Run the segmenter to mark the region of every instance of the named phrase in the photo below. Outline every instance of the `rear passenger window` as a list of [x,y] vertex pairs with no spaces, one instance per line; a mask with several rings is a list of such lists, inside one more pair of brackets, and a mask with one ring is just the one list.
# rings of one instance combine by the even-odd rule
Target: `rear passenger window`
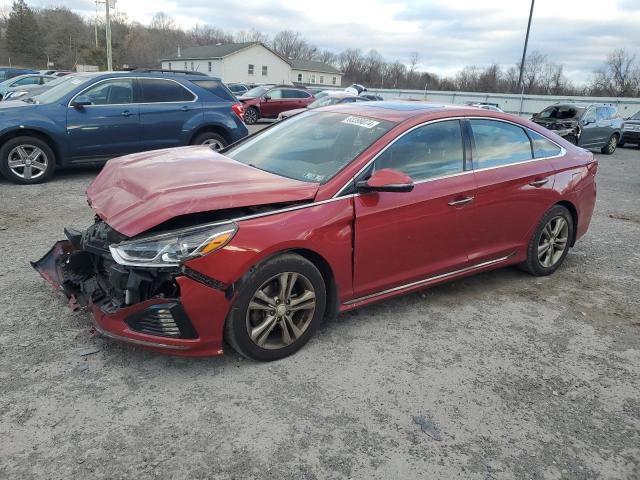
[[196,98],[193,94],[178,83],[173,81],[160,79],[139,79],[142,91],[142,103],[185,102],[191,101]]
[[561,151],[560,147],[559,147],[543,136],[529,129],[529,134],[531,138],[533,146],[534,154],[534,158],[539,158],[550,157],[559,155]]
[[[192,82],[196,85],[204,89],[209,91],[220,98],[224,100],[236,102],[236,99],[231,92],[221,81],[214,79],[207,79],[205,80],[193,80]],[[239,85],[234,85],[234,91],[241,94],[247,91],[245,88]]]
[[459,120],[448,120],[427,125],[417,128],[401,137],[381,154],[375,161],[375,170],[390,168],[398,170],[408,175],[415,181],[445,176],[462,172],[464,159],[462,137]]
[[306,92],[298,90],[284,90],[284,98],[293,99],[308,98],[310,95]]
[[510,164],[533,159],[530,139],[522,128],[509,123],[490,120],[471,120],[470,122],[476,147],[473,159],[475,169],[481,169]]

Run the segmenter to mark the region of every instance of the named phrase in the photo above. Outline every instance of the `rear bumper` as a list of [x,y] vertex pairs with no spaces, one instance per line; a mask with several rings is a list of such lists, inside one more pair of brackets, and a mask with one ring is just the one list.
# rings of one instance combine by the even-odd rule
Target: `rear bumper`
[[[230,307],[230,303],[224,292],[203,284],[187,276],[177,276],[175,280],[180,288],[180,298],[151,298],[138,303],[117,308],[104,304],[97,303],[73,287],[65,273],[65,265],[70,254],[78,250],[68,241],[58,241],[43,258],[32,264],[42,277],[56,289],[65,295],[72,310],[85,307],[91,311],[94,325],[97,332],[105,337],[137,345],[157,352],[183,356],[206,356],[221,355],[223,351],[223,333],[224,323]],[[150,318],[159,308],[164,312],[169,311],[182,332],[188,329],[190,338],[177,338],[140,331],[140,318]],[[174,328],[173,321],[169,320],[170,328]],[[152,326],[150,331],[156,331]]]

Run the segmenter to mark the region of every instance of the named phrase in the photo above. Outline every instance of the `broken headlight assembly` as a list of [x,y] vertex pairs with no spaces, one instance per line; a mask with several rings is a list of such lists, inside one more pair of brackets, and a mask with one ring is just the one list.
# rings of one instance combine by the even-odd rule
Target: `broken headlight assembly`
[[109,246],[112,257],[118,264],[142,267],[177,267],[183,262],[190,259],[208,254],[223,247],[233,238],[238,228],[236,224],[231,222],[223,224],[197,226],[162,234],[145,237]]

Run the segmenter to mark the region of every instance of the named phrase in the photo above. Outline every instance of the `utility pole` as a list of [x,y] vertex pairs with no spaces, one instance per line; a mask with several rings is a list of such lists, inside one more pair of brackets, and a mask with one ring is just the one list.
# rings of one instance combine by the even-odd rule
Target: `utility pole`
[[98,0],[95,0],[96,13],[95,16],[94,20],[95,34],[95,44],[96,50],[99,46],[98,41]]
[[106,40],[107,62],[107,71],[113,71],[112,58],[111,32],[110,19],[110,2],[113,1],[115,6],[115,0],[105,0],[106,10]]
[[532,19],[532,15],[533,13],[535,0],[531,0],[531,5],[526,34],[523,52],[522,59],[520,66],[520,70],[519,77],[518,86],[520,86],[522,82],[523,78],[523,74],[524,64],[526,59],[526,55],[529,37],[530,30]]

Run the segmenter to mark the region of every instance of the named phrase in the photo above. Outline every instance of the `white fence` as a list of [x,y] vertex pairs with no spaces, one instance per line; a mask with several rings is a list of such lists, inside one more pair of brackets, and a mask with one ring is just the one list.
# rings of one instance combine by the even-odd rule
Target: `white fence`
[[640,111],[640,98],[560,96],[505,94],[470,92],[436,91],[424,90],[400,90],[368,88],[368,92],[382,96],[385,100],[403,98],[410,98],[448,104],[463,104],[467,102],[488,102],[498,104],[501,109],[509,113],[529,117],[533,114],[539,112],[548,106],[558,102],[587,102],[611,104],[618,108],[620,116],[626,118]]

